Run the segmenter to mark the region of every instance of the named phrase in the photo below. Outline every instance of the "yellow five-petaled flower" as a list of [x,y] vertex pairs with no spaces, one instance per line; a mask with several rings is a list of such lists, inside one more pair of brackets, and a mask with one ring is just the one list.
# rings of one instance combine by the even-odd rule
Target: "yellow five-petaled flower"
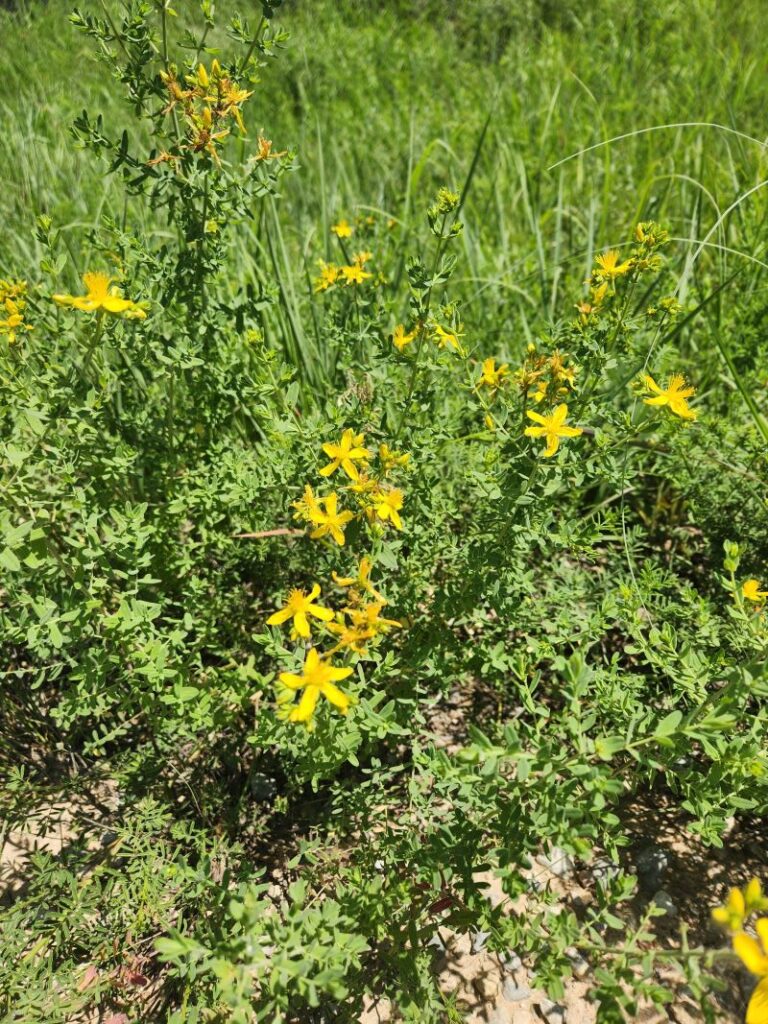
[[398,324],[394,329],[392,336],[393,343],[398,351],[402,352],[408,344],[412,343],[416,336],[417,332],[415,329],[407,333],[403,324]]
[[321,659],[314,647],[307,652],[301,676],[292,673],[282,672],[279,677],[282,684],[292,690],[304,689],[299,704],[290,712],[289,721],[307,723],[311,720],[318,701],[321,695],[346,715],[352,700],[333,684],[350,676],[353,670],[349,668],[336,668],[327,660]]
[[746,1015],[746,1024],[768,1024],[768,918],[759,918],[755,924],[756,938],[746,933],[744,928],[748,918],[753,914],[768,911],[768,898],[764,895],[760,881],[754,877],[743,889],[731,888],[725,906],[715,908],[712,912],[713,920],[731,930],[733,950],[750,972],[760,979],[750,998]]
[[596,258],[596,263],[599,269],[597,273],[600,278],[612,278],[625,275],[631,270],[634,264],[631,258],[619,264],[619,253],[615,250],[609,250],[605,253],[600,255]]
[[401,489],[392,488],[387,490],[379,489],[374,494],[372,499],[373,503],[372,507],[376,517],[384,522],[390,521],[397,530],[402,530],[403,524],[399,513],[403,506],[404,495]]
[[768,591],[764,591],[760,590],[760,582],[756,579],[752,578],[745,581],[742,587],[742,595],[748,600],[757,603],[763,603],[768,596]]
[[495,358],[491,357],[484,360],[482,364],[482,371],[477,383],[478,387],[482,386],[486,387],[492,392],[496,392],[504,384],[504,379],[508,374],[508,364],[503,364],[496,368]]
[[84,296],[77,296],[58,294],[52,297],[57,304],[64,306],[70,306],[81,311],[90,312],[104,312],[128,318],[141,319],[146,318],[146,312],[135,302],[122,298],[117,288],[110,287],[114,279],[105,273],[97,272],[84,273],[82,278],[88,293]]
[[372,560],[365,555],[360,559],[357,576],[351,577],[342,577],[333,572],[332,576],[335,582],[340,586],[345,588],[350,587],[358,588],[369,593],[379,601],[385,603],[383,597],[373,586],[370,578],[373,566]]
[[568,414],[568,404],[562,403],[556,407],[550,415],[543,415],[528,409],[526,415],[538,426],[528,426],[525,430],[525,435],[533,437],[542,437],[546,439],[546,446],[543,457],[553,457],[559,448],[560,438],[580,436],[583,432],[582,428],[578,427],[567,426],[565,422]]
[[364,434],[355,434],[352,429],[348,428],[343,433],[339,443],[328,442],[322,445],[323,451],[331,458],[331,462],[319,470],[320,475],[328,477],[340,467],[351,479],[356,481],[359,476],[359,471],[354,462],[359,461],[364,463],[371,458],[371,452],[363,446]]
[[734,951],[748,970],[760,979],[750,998],[746,1014],[746,1024],[768,1024],[768,918],[760,918],[754,923],[758,938],[755,938],[743,932],[734,935],[732,942]]
[[461,355],[463,352],[459,339],[463,336],[460,328],[452,330],[448,330],[439,324],[433,324],[433,337],[437,343],[438,347],[442,349],[448,346],[452,348]]
[[310,534],[311,539],[320,539],[329,534],[339,546],[344,546],[345,542],[344,528],[354,517],[353,513],[349,511],[339,512],[337,507],[338,501],[338,495],[334,493],[318,499],[314,507],[310,507],[307,514],[310,521],[315,527]]
[[643,378],[643,382],[647,390],[652,393],[652,397],[644,399],[645,404],[653,406],[667,406],[673,414],[685,419],[692,420],[697,418],[697,413],[689,407],[687,399],[694,395],[696,389],[686,385],[685,378],[679,374],[672,375],[668,379],[666,388],[661,388],[650,375],[645,374]]
[[293,633],[307,640],[310,636],[310,625],[308,617],[310,615],[326,623],[333,619],[333,611],[314,602],[320,594],[320,586],[315,584],[308,595],[301,589],[291,589],[285,606],[276,612],[267,619],[267,625],[280,625],[289,619],[293,619]]
[[364,283],[365,280],[369,279],[373,276],[371,272],[365,270],[361,264],[353,264],[340,267],[340,272],[344,279],[347,285],[355,285]]
[[339,239],[351,237],[354,231],[346,219],[341,219],[337,224],[332,225],[331,230]]

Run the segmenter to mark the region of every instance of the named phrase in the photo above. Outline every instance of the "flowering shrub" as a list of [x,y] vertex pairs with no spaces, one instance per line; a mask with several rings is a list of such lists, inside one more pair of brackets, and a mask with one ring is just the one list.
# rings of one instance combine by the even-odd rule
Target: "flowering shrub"
[[[2,718],[10,752],[3,831],[19,830],[44,807],[112,786],[113,805],[82,812],[81,830],[61,854],[36,853],[14,904],[3,909],[0,995],[9,1020],[64,1021],[98,1013],[111,1020],[357,1021],[370,1000],[386,999],[395,1020],[457,1020],[436,978],[434,947],[446,930],[479,936],[495,954],[517,950],[554,1000],[583,960],[599,1021],[636,1020],[642,1004],[662,1007],[684,990],[709,1020],[728,951],[657,930],[664,902],[642,901],[628,858],[627,806],[638,794],[672,803],[695,841],[720,849],[734,821],[762,815],[768,806],[765,455],[768,426],[753,394],[764,368],[758,341],[735,361],[719,339],[730,390],[696,338],[724,284],[703,255],[695,300],[683,287],[692,274],[668,228],[644,218],[612,246],[587,247],[581,272],[551,271],[551,303],[534,304],[522,283],[513,334],[501,308],[484,313],[482,280],[464,267],[472,251],[470,205],[487,122],[460,185],[442,184],[430,203],[413,184],[420,226],[377,207],[332,210],[295,252],[281,236],[280,194],[303,170],[259,97],[287,37],[276,25],[277,0],[262,0],[253,23],[234,15],[225,27],[208,0],[178,12],[165,0],[129,0],[72,18],[128,98],[125,130],[83,111],[73,135],[125,189],[123,218],[104,215],[80,254],[50,213],[36,219],[41,266],[1,267],[0,344],[4,505],[0,511],[0,642],[4,656]],[[714,915],[757,983],[746,1022],[767,1021],[768,942],[763,891],[755,880]],[[532,865],[557,853],[585,877],[601,862],[586,901],[537,882]],[[254,273],[240,274],[241,239],[254,230]],[[487,898],[491,878],[504,894],[499,906]],[[469,703],[458,725],[447,710]]]

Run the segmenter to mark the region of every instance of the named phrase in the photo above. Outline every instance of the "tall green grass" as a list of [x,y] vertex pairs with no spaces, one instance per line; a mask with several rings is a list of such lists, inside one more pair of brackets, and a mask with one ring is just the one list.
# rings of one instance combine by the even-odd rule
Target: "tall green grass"
[[[695,305],[726,281],[733,280],[709,311],[722,334],[730,287],[753,293],[764,281],[766,194],[765,81],[761,71],[762,2],[749,0],[728,10],[710,0],[603,5],[590,10],[569,2],[479,0],[467,6],[433,0],[420,4],[287,0],[278,17],[292,35],[282,59],[266,69],[251,109],[252,135],[262,130],[280,148],[296,148],[299,163],[279,201],[240,235],[233,265],[234,280],[259,282],[278,272],[281,296],[271,316],[271,337],[309,377],[327,367],[323,344],[309,307],[308,275],[328,245],[328,225],[339,215],[372,210],[397,219],[403,255],[412,245],[425,203],[440,183],[462,185],[474,160],[484,123],[489,123],[463,213],[466,223],[460,285],[468,327],[489,348],[511,357],[548,322],[568,311],[578,295],[596,249],[622,242],[638,219],[653,218],[668,224],[686,264],[678,297]],[[77,253],[81,238],[102,214],[123,215],[116,188],[89,156],[73,150],[67,127],[84,106],[121,125],[120,93],[67,23],[68,1],[57,0],[0,16],[0,63],[4,68],[0,146],[0,265],[4,272],[32,276],[38,254],[32,227],[39,212],[52,215]],[[692,327],[677,339],[695,349],[699,343]],[[145,210],[128,211],[152,228]],[[722,372],[734,374],[725,357]]]

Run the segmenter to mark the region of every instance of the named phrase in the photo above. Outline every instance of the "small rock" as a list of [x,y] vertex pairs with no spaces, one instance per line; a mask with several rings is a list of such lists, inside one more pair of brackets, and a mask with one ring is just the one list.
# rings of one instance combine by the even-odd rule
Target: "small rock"
[[553,874],[560,878],[566,878],[573,874],[575,866],[573,858],[565,851],[559,847],[553,846],[547,853],[539,854],[536,858],[537,862],[547,869]]
[[565,1024],[567,1017],[567,1012],[566,1007],[544,998],[538,1006],[539,1011],[548,1024]]
[[505,973],[511,973],[519,969],[523,966],[521,958],[516,954],[514,950],[508,950],[506,954],[502,954],[499,958],[503,969]]
[[274,778],[261,772],[255,772],[250,775],[249,782],[252,794],[255,800],[260,801],[265,801],[272,800],[277,792],[277,783]]
[[527,986],[516,986],[511,979],[506,979],[503,984],[502,991],[504,998],[512,1002],[519,1002],[531,997],[531,990]]
[[589,963],[574,947],[570,947],[565,950],[565,953],[571,963],[573,976],[578,979],[582,979],[589,973],[590,967]]
[[474,954],[480,953],[485,947],[487,940],[490,935],[490,932],[478,931],[472,935],[471,946],[471,952]]
[[653,897],[653,903],[671,917],[677,917],[679,912],[677,906],[668,892],[661,888]]
[[592,875],[596,882],[602,885],[607,885],[617,877],[619,873],[619,867],[608,858],[604,857],[599,857],[593,863],[591,867]]
[[447,948],[439,933],[435,932],[426,943],[427,947],[432,947],[442,953],[446,951]]
[[634,858],[640,890],[647,894],[655,892],[662,887],[670,859],[666,850],[654,843],[638,851]]

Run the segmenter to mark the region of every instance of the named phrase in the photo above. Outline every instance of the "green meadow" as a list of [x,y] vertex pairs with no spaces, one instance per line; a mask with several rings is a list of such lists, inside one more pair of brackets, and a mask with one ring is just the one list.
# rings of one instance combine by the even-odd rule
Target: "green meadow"
[[768,855],[761,824],[768,808],[767,199],[763,3],[684,0],[579,3],[567,0],[87,0],[16,0],[0,7],[0,932],[0,1007],[7,1022],[371,1024],[381,1021],[487,1024],[768,1021]]

